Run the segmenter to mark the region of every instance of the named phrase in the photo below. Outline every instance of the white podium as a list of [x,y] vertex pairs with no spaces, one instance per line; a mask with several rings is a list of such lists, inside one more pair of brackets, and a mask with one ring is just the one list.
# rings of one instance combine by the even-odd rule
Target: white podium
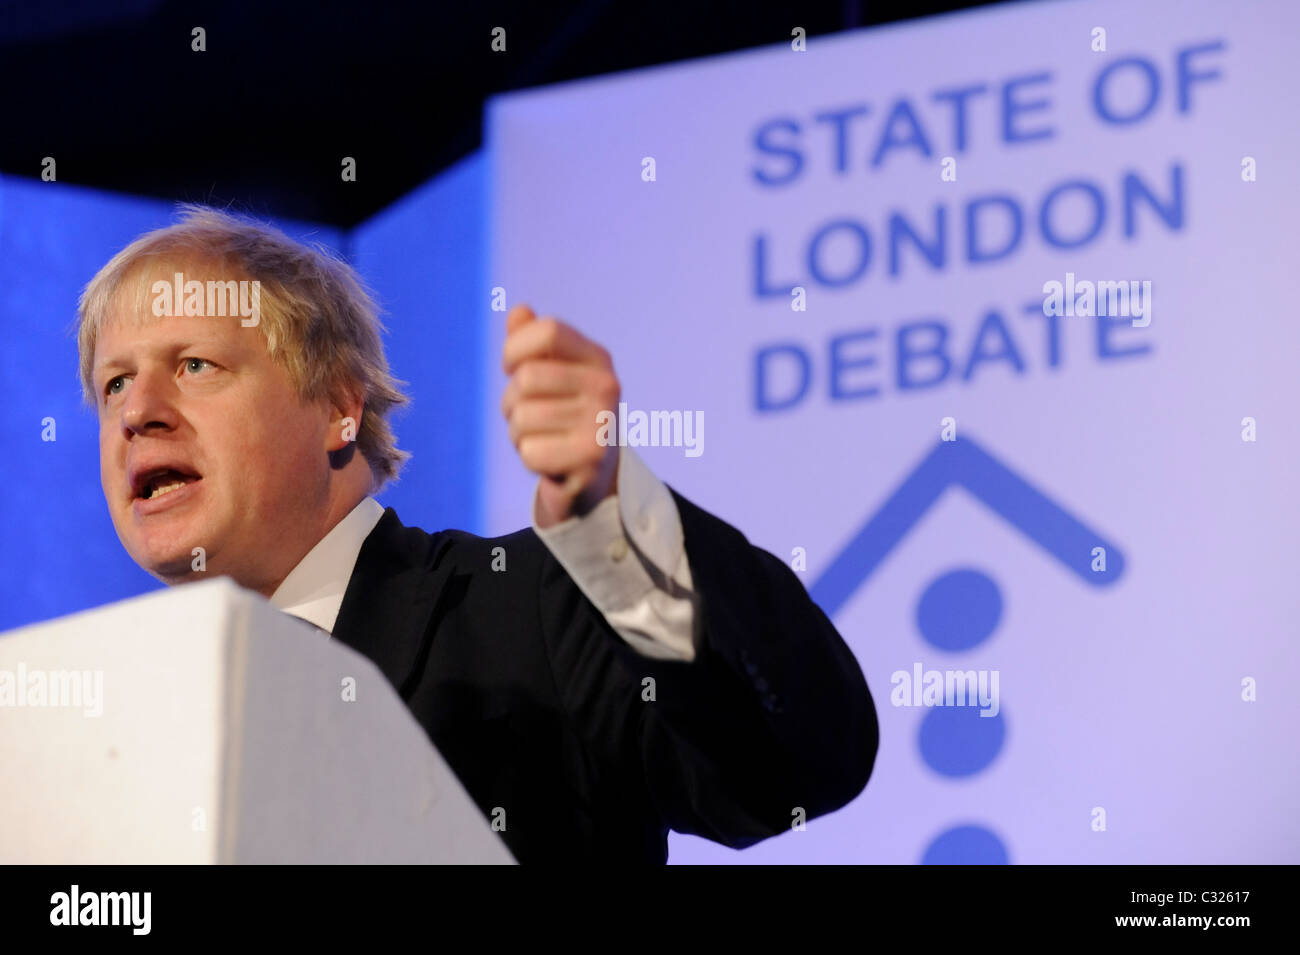
[[0,635],[0,863],[512,863],[514,859],[382,674],[369,660],[224,577],[148,595]]

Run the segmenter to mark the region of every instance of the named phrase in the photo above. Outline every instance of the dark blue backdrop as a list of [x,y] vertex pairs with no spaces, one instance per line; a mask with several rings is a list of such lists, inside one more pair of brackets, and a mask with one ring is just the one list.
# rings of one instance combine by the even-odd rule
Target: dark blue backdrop
[[[81,403],[75,335],[76,300],[85,284],[114,253],[142,232],[168,224],[174,216],[171,203],[102,193],[63,184],[0,177],[0,363],[8,389],[0,433],[10,453],[0,480],[4,537],[0,560],[0,631],[158,589],[160,584],[133,564],[116,537],[99,484],[97,420]],[[414,454],[401,480],[379,497],[410,525],[481,529],[481,316],[486,313],[482,276],[485,219],[484,170],[481,156],[473,156],[350,232],[307,223],[276,221],[288,234],[332,246],[357,266],[384,308],[388,355],[395,374],[407,383],[413,404],[395,420],[400,446]],[[53,419],[55,441],[43,440],[46,419]]]

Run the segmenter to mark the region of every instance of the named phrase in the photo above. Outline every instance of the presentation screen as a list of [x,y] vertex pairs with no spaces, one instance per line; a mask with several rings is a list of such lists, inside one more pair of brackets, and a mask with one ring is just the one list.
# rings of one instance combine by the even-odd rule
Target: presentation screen
[[[667,483],[791,565],[858,657],[881,719],[880,755],[866,791],[847,807],[739,853],[694,837],[671,836],[673,862],[1300,863],[1297,768],[1300,508],[1296,507],[1300,334],[1296,319],[1299,125],[1295,122],[1297,4],[1115,1],[1018,4],[831,37],[789,35],[760,50],[504,96],[488,112],[490,215],[485,310],[522,302],[571,322],[610,349],[623,387],[618,436]],[[486,352],[486,524],[495,533],[526,524],[533,481],[517,461],[499,414],[504,311],[497,313]]]

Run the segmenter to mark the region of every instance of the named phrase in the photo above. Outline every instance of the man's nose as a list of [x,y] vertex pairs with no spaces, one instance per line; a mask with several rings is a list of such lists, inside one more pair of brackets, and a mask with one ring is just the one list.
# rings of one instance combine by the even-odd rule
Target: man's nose
[[122,405],[122,424],[125,431],[139,434],[162,430],[170,430],[175,426],[177,418],[175,400],[176,392],[175,383],[164,373],[139,371],[128,389]]

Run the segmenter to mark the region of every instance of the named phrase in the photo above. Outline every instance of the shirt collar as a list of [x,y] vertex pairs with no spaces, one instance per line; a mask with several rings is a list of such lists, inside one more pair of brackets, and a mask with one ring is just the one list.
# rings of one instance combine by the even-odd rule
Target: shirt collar
[[368,495],[308,552],[278,587],[270,599],[271,604],[286,613],[299,617],[332,634],[345,593],[363,543],[384,514],[384,507]]

